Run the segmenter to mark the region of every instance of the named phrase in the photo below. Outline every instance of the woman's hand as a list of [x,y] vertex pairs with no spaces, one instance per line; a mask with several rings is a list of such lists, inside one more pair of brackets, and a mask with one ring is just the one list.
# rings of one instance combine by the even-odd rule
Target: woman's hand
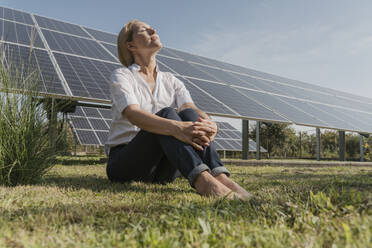
[[199,127],[197,128],[202,128],[203,126],[203,130],[208,130],[206,133],[206,135],[209,139],[210,141],[214,140],[215,137],[217,133],[218,129],[217,124],[213,121],[205,119],[203,119],[199,117],[198,120],[198,122],[195,122],[195,126]]
[[210,140],[208,135],[207,134],[211,132],[211,128],[206,125],[202,125],[198,124],[200,122],[189,122],[177,121],[176,124],[176,128],[172,136],[183,142],[191,145],[196,149],[201,151],[203,150],[203,146],[209,146]]

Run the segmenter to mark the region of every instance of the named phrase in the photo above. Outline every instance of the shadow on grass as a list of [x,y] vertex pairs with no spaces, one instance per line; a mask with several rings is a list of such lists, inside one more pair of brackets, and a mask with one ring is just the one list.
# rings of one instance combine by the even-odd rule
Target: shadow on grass
[[105,157],[96,157],[78,156],[73,156],[75,157],[71,157],[65,158],[66,157],[56,158],[55,163],[57,164],[69,166],[86,166],[99,164],[103,164],[107,163],[107,158]]
[[[143,183],[139,184],[131,182],[122,183],[116,182],[111,182],[109,179],[95,176],[93,175],[87,175],[83,176],[70,176],[66,177],[62,176],[49,176],[45,177],[41,184],[47,186],[56,186],[62,188],[85,189],[91,190],[96,192],[107,191],[115,193],[124,192],[138,192],[145,193],[149,192],[156,193],[185,193],[192,192],[192,189],[186,190],[170,187],[166,185],[147,183]],[[150,186],[158,186],[156,187],[148,187]]]

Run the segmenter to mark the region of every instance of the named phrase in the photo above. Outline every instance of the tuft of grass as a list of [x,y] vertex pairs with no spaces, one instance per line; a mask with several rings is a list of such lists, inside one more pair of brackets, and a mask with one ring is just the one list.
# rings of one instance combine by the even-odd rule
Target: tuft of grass
[[[0,56],[3,60],[0,63],[0,165],[0,184],[11,186],[11,185],[26,184],[38,182],[41,178],[53,165],[56,152],[50,142],[48,130],[48,118],[47,113],[43,108],[41,104],[41,98],[37,90],[39,85],[40,77],[36,68],[28,61],[18,61],[14,65],[12,60],[11,51],[6,52],[7,47],[0,47]],[[30,59],[32,55],[32,49],[30,49]]]
[[[315,168],[293,167],[248,167],[228,166],[233,178],[255,196],[250,202],[243,202],[201,197],[190,187],[185,179],[179,178],[173,183],[165,185],[149,184],[137,182],[125,183],[111,183],[106,176],[104,163],[91,165],[68,164],[58,165],[48,172],[41,183],[32,186],[0,187],[0,246],[19,247],[219,247],[372,247],[372,167],[329,167]],[[72,161],[74,157],[59,157],[59,161]],[[99,158],[79,157],[83,161],[95,161]]]

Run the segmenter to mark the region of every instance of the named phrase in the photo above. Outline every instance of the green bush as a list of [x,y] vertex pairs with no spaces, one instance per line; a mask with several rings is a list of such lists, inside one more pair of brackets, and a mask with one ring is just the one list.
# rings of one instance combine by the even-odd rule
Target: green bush
[[27,184],[36,182],[53,166],[56,152],[55,146],[51,144],[49,137],[47,113],[41,104],[41,97],[37,91],[39,79],[37,70],[32,70],[32,65],[20,66],[21,63],[14,65],[7,60],[4,64],[4,59],[0,65],[0,170],[0,184],[11,186],[21,184]]

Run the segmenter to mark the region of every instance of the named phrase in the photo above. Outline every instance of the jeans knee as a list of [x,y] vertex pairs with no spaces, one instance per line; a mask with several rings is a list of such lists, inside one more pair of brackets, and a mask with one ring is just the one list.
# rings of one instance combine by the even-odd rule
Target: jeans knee
[[159,116],[166,118],[175,114],[177,114],[176,110],[174,108],[170,107],[166,107],[162,109],[159,112],[155,113]]
[[178,113],[182,120],[185,121],[197,121],[199,116],[198,112],[195,109],[191,108],[187,108],[183,110]]

